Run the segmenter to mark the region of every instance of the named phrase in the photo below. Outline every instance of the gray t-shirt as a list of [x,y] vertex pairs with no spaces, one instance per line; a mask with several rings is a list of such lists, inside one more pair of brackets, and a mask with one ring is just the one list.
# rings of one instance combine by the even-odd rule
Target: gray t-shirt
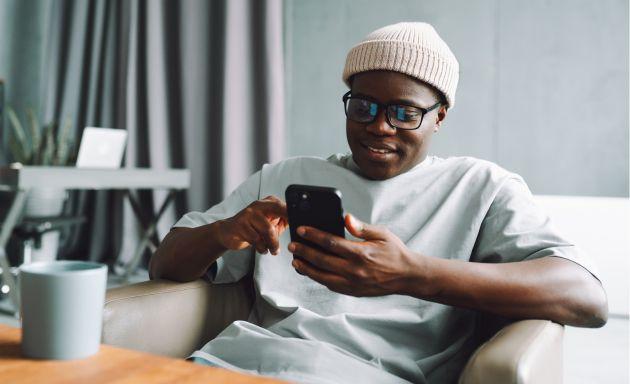
[[[241,371],[306,383],[343,383],[358,382],[381,383],[451,383],[456,381],[465,363],[476,346],[473,334],[476,316],[474,311],[448,306],[401,295],[359,298],[336,293],[307,277],[298,274],[291,265],[292,255],[287,249],[290,234],[286,231],[281,235],[279,256],[261,255],[252,250],[226,252],[209,271],[209,279],[215,283],[235,282],[252,271],[255,280],[256,302],[249,319],[232,323],[217,337],[191,356],[195,361]],[[490,162],[467,157],[441,158],[430,156],[412,169],[391,179],[376,181],[362,177],[350,155],[333,155],[328,160],[312,157],[291,158],[272,165],[266,165],[242,184],[226,199],[206,212],[190,212],[174,225],[180,227],[195,227],[233,216],[252,202],[272,194],[284,200],[284,190],[290,184],[305,184],[335,187],[342,192],[344,210],[365,222],[384,225],[414,251],[430,256],[446,259],[494,263],[514,262],[549,256],[561,257],[574,261],[595,274],[591,261],[555,230],[548,217],[533,201],[531,193],[522,178]]]

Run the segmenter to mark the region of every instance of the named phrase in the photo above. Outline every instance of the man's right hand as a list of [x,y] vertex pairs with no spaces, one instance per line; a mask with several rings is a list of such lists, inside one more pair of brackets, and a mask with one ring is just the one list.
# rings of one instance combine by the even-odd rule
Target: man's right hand
[[275,255],[279,252],[279,237],[288,225],[287,211],[285,202],[274,196],[268,196],[263,199],[255,201],[231,218],[219,221],[218,232],[218,239],[222,246],[230,250],[240,250],[251,246],[255,248],[259,253],[264,254],[268,251]]

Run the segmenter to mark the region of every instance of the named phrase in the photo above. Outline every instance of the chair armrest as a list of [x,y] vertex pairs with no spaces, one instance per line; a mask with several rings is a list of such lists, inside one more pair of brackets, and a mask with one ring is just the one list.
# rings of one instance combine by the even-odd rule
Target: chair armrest
[[562,383],[563,374],[562,367],[562,354],[564,326],[545,320],[522,320],[511,324],[502,329],[488,341],[479,347],[469,360],[460,377],[459,384],[487,384],[504,383],[527,384],[531,383],[542,384],[555,384]]
[[186,283],[179,283],[162,280],[158,280],[129,285],[108,290],[105,301],[102,336],[102,343],[146,352],[174,357],[185,357],[213,338],[234,320],[247,319],[252,306],[251,284],[250,279],[244,279],[237,283],[214,285],[202,280]]

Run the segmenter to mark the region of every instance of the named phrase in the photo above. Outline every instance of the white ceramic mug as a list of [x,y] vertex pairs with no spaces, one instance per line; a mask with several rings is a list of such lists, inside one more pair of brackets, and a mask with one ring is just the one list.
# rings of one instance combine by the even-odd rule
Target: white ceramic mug
[[21,266],[19,275],[22,323],[22,350],[25,356],[40,359],[74,359],[87,357],[99,351],[102,325],[102,315],[106,288],[107,266],[99,263],[80,261],[53,261],[51,262],[37,262]]

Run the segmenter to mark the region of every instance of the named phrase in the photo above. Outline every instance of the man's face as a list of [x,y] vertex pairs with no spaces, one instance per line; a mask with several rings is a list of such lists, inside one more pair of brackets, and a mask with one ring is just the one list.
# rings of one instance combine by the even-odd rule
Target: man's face
[[[408,130],[396,129],[388,125],[384,110],[380,110],[374,121],[370,123],[360,123],[347,119],[346,124],[347,139],[352,153],[353,159],[360,169],[363,175],[371,179],[382,180],[396,176],[407,171],[425,159],[434,130],[446,114],[446,109],[443,105],[423,115],[422,123],[417,130]],[[438,101],[438,97],[432,88],[406,75],[389,71],[371,71],[355,75],[352,82],[352,96],[357,96],[383,104],[400,104],[426,108],[433,106]]]

